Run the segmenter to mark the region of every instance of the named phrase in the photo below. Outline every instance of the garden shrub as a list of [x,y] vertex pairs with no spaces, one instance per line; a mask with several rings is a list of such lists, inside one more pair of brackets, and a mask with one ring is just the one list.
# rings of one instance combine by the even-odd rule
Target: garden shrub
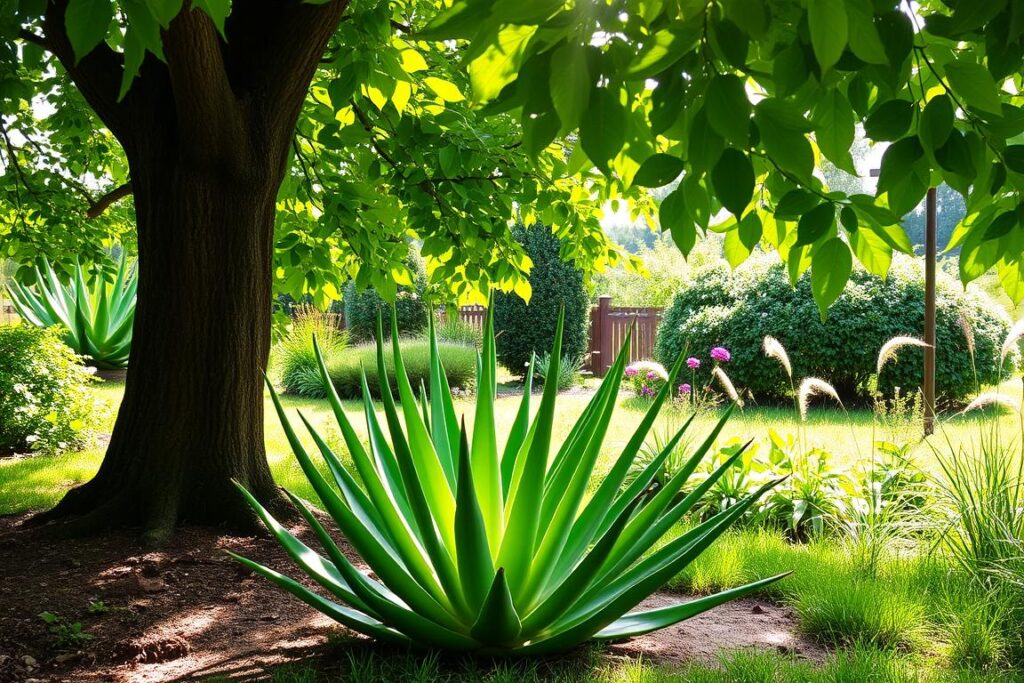
[[[413,276],[413,286],[399,286],[395,301],[396,318],[400,335],[415,334],[423,332],[427,326],[429,310],[424,294],[427,288],[427,278],[424,261],[417,251],[411,250],[406,262]],[[346,327],[354,341],[367,341],[375,338],[378,313],[383,314],[385,320],[389,320],[390,304],[372,286],[362,290],[358,289],[354,280],[349,280],[344,289],[343,305]],[[390,329],[385,325],[384,333],[386,338],[390,338]]]
[[286,393],[313,398],[322,398],[326,397],[313,347],[313,340],[315,336],[328,369],[337,366],[348,343],[347,331],[339,330],[332,320],[320,311],[308,304],[300,304],[294,308],[294,316],[290,330],[274,349],[274,363],[280,384]]
[[[580,383],[581,377],[582,363],[581,359],[563,356],[560,361],[556,380],[557,388],[561,391],[567,390]],[[545,384],[550,373],[552,355],[546,352],[535,360],[534,373],[536,380],[539,385]]]
[[562,355],[577,360],[582,359],[588,350],[588,335],[590,320],[590,306],[584,285],[582,272],[574,265],[561,259],[561,241],[548,227],[538,225],[530,228],[514,227],[513,233],[534,263],[528,277],[533,292],[529,304],[514,293],[497,293],[494,300],[494,323],[496,335],[496,351],[498,362],[514,374],[523,375],[533,354],[540,355],[551,349],[560,307],[564,305],[565,309]]
[[[362,344],[348,348],[339,364],[329,370],[332,380],[341,398],[358,399],[362,397],[361,371],[365,370],[371,393],[379,398],[376,348],[376,344]],[[438,347],[444,370],[453,393],[465,392],[471,389],[475,379],[477,351],[474,346],[440,341]],[[402,340],[402,355],[411,384],[418,391],[421,381],[430,390],[429,364],[429,343],[426,339],[411,338]],[[392,391],[397,395],[397,389],[391,345],[387,344],[385,348],[385,365]]]
[[89,414],[91,402],[86,387],[90,377],[79,363],[79,358],[62,340],[59,328],[39,328],[22,324],[0,326],[0,453],[30,449],[51,452],[59,452],[79,446],[83,443],[82,432]]
[[[811,293],[809,273],[802,277],[795,288],[789,284],[784,264],[768,255],[752,258],[733,272],[723,265],[712,265],[698,271],[692,281],[678,292],[665,314],[658,332],[655,357],[669,367],[682,352],[694,356],[720,344],[732,350],[729,373],[734,383],[761,399],[780,399],[790,392],[790,382],[776,361],[763,355],[763,337],[771,334],[787,349],[796,379],[808,376],[823,377],[837,389],[844,402],[867,398],[874,388],[877,353],[884,343],[896,335],[920,336],[923,329],[924,297],[922,266],[909,258],[896,258],[886,280],[856,268],[845,290],[829,310],[827,322],[822,322]],[[940,271],[937,281],[937,390],[940,400],[961,402],[983,384],[996,383],[1016,366],[1019,352],[1011,352],[1001,376],[999,356],[1010,322],[1005,312],[983,293],[965,290],[952,276]],[[898,386],[908,390],[921,386],[923,355],[919,349],[903,349],[877,380],[877,389],[888,395]],[[974,345],[973,362],[965,327],[970,328]]]

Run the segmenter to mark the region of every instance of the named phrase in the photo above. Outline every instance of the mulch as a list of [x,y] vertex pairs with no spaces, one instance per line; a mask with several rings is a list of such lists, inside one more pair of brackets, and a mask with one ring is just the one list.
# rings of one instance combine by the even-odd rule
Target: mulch
[[[231,680],[261,680],[272,667],[298,660],[314,661],[326,667],[344,667],[346,648],[360,647],[360,639],[233,561],[223,550],[231,550],[289,573],[290,562],[271,537],[226,536],[219,529],[182,528],[167,546],[155,552],[145,550],[129,530],[85,539],[57,540],[21,526],[24,516],[0,518],[0,683],[197,681],[217,674]],[[645,661],[676,663],[692,661],[713,662],[719,651],[747,647],[778,650],[820,661],[826,653],[798,634],[792,614],[784,607],[749,599],[730,603],[675,627],[606,649],[604,656],[614,659],[643,657]],[[58,616],[65,627],[60,634],[39,615],[45,611]],[[647,605],[657,606],[682,597],[657,594]],[[85,638],[67,632],[79,623]]]

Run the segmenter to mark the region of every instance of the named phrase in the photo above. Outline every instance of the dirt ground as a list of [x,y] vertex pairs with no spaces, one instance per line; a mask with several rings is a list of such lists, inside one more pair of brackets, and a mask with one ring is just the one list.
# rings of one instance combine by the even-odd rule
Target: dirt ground
[[[160,552],[145,552],[129,531],[96,538],[55,541],[19,527],[23,518],[0,518],[0,683],[197,681],[217,674],[233,680],[259,680],[271,666],[309,658],[337,660],[352,634],[231,560],[223,551],[229,549],[288,572],[290,562],[271,538],[222,536],[214,529],[184,529]],[[789,610],[762,600],[748,599],[730,603],[669,629],[608,648],[607,657],[670,663],[693,661],[714,662],[718,651],[747,647],[774,649],[819,661],[826,653],[799,635]],[[653,607],[680,600],[680,596],[657,594],[644,604]],[[58,620],[48,624],[39,614],[55,614]]]

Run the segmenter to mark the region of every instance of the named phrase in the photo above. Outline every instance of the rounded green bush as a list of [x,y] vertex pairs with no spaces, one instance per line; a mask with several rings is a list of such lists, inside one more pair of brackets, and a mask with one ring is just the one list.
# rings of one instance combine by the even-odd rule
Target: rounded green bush
[[[349,280],[344,289],[343,303],[346,327],[354,341],[367,341],[375,338],[378,314],[382,314],[385,321],[389,320],[390,302],[384,300],[372,286],[360,291],[353,280]],[[427,278],[424,261],[418,252],[411,250],[406,263],[413,275],[413,287],[399,286],[395,302],[396,317],[399,331],[401,335],[422,333],[427,326],[429,310],[424,294],[427,288]],[[389,327],[385,325],[385,337],[390,337]]]
[[59,452],[82,445],[82,431],[90,411],[90,403],[86,386],[90,376],[79,363],[79,358],[62,340],[59,328],[39,328],[22,324],[0,326],[0,453],[32,449],[49,452]]
[[[734,384],[761,399],[775,400],[790,394],[790,382],[778,362],[763,355],[762,340],[768,334],[779,340],[789,353],[796,381],[811,375],[831,382],[846,402],[866,398],[875,386],[876,359],[881,346],[898,334],[920,337],[923,331],[924,293],[922,265],[909,258],[896,258],[886,280],[857,268],[845,290],[829,310],[827,322],[822,322],[811,293],[809,273],[802,277],[795,288],[790,285],[784,264],[768,255],[754,258],[732,272],[724,263],[701,268],[690,283],[678,292],[665,313],[657,335],[655,357],[669,367],[681,353],[705,359],[713,346],[724,346],[733,354],[727,370]],[[1011,323],[1005,311],[983,293],[965,290],[954,277],[940,271],[937,281],[937,391],[940,399],[957,402],[977,392],[979,386],[1000,381],[1000,348]],[[896,387],[911,389],[921,386],[924,356],[918,348],[904,348],[886,365],[877,381],[877,389],[888,395]],[[1019,355],[1015,349],[1008,357],[1003,377],[1015,367]],[[965,327],[973,334],[974,354],[970,350]],[[711,364],[705,362],[696,374],[707,373]]]
[[[376,344],[362,344],[348,348],[339,363],[329,369],[332,381],[340,397],[346,399],[362,399],[361,373],[364,369],[373,397],[379,398]],[[439,341],[438,346],[441,361],[452,392],[467,391],[471,389],[475,380],[477,351],[475,347],[463,344]],[[429,341],[420,338],[402,339],[402,355],[411,385],[418,391],[421,382],[430,391],[430,352]],[[393,393],[397,395],[397,385],[391,345],[387,344],[385,348],[385,367]]]
[[540,355],[551,350],[560,307],[564,305],[565,309],[562,355],[575,361],[583,358],[588,349],[588,341],[590,304],[584,286],[582,270],[561,259],[561,241],[548,227],[538,225],[530,228],[519,226],[513,229],[513,233],[533,262],[533,267],[529,274],[532,296],[529,304],[514,293],[497,293],[494,300],[494,324],[496,336],[496,353],[498,362],[514,374],[521,375],[525,373],[532,354]]

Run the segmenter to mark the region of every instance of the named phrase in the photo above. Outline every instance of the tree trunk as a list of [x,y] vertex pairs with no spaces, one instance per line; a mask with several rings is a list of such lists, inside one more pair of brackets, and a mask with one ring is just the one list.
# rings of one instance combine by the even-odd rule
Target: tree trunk
[[178,522],[248,526],[254,518],[231,480],[237,480],[262,500],[273,504],[278,497],[265,457],[263,423],[263,375],[269,353],[274,205],[279,178],[235,176],[194,168],[173,155],[134,160],[132,176],[138,223],[139,281],[137,310],[125,393],[105,459],[95,479],[74,490],[42,519],[76,515],[69,527],[87,531],[112,525],[142,526],[148,543],[160,543]]
[[274,510],[284,500],[274,485],[265,456],[263,428],[263,375],[269,354],[275,200],[284,175],[295,127],[314,74],[348,0],[308,3],[297,0],[254,0],[234,5],[223,37],[203,10],[185,8],[162,33],[163,61],[148,53],[129,92],[119,96],[123,58],[102,42],[82,59],[76,59],[65,31],[67,0],[48,0],[42,43],[56,55],[91,106],[123,146],[128,159],[137,220],[140,281],[125,393],[104,461],[94,479],[68,493],[54,509],[37,516],[36,521],[66,520],[60,528],[72,534],[125,525],[141,526],[148,543],[159,544],[179,522],[254,527],[255,518],[232,483],[237,481]]

